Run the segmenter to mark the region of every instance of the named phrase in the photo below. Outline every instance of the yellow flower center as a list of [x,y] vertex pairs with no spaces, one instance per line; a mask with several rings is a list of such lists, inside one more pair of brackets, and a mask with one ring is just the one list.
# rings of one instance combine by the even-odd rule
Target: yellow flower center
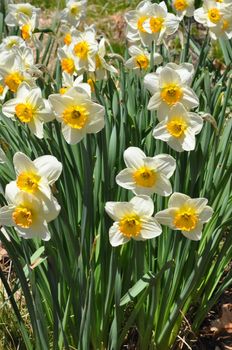
[[137,185],[144,187],[153,187],[157,179],[157,175],[155,171],[145,166],[144,166],[140,168],[133,173],[133,178]]
[[25,41],[26,40],[30,39],[31,35],[30,30],[31,32],[31,28],[30,24],[24,24],[21,29],[22,37]]
[[79,7],[76,5],[72,5],[70,11],[72,15],[76,16],[79,12]]
[[173,6],[174,4],[175,9],[178,11],[184,11],[188,6],[187,1],[185,0],[175,0]]
[[94,80],[90,78],[87,80],[87,82],[90,86],[91,90],[91,92],[94,92],[95,91]]
[[69,74],[73,74],[75,69],[75,67],[74,60],[71,58],[65,58],[61,60],[61,66],[62,70],[68,73]]
[[158,32],[162,29],[163,25],[164,19],[160,17],[154,17],[150,18],[150,27],[153,33],[157,33]]
[[64,94],[68,91],[68,87],[63,87],[61,88],[60,88],[59,92],[60,94]]
[[15,113],[18,118],[21,122],[28,123],[32,121],[35,115],[35,108],[30,105],[31,104],[25,103],[20,103],[15,106]]
[[187,128],[187,124],[185,120],[183,118],[179,117],[175,117],[166,124],[166,127],[169,133],[173,136],[177,138],[181,137],[185,132],[185,131]]
[[64,36],[64,40],[63,38],[65,44],[68,46],[71,44],[72,40],[71,34],[69,33],[68,33]]
[[74,51],[75,55],[79,57],[81,59],[87,60],[87,56],[89,51],[89,44],[85,41],[83,41],[78,43],[74,46]]
[[208,12],[208,17],[210,21],[214,23],[218,23],[220,21],[221,17],[220,11],[216,8],[211,8]]
[[229,27],[229,22],[227,20],[223,20],[222,25],[222,30],[226,31]]
[[23,191],[31,193],[35,193],[38,189],[39,184],[41,177],[38,175],[34,173],[30,172],[21,172],[23,173],[19,174],[16,183],[18,188]]
[[2,85],[0,85],[0,94],[1,96],[4,90],[4,86]]
[[223,3],[225,1],[223,0],[216,0],[216,2]]
[[12,215],[12,218],[17,226],[19,226],[23,228],[28,228],[32,225],[33,219],[32,211],[29,209],[25,207],[17,207],[14,211]]
[[130,214],[123,217],[119,222],[119,228],[122,234],[127,237],[129,238],[138,236],[141,230],[141,221],[138,215],[134,214]]
[[14,72],[7,75],[4,80],[5,83],[9,88],[12,92],[16,92],[19,86],[22,82],[24,79],[22,75],[18,72]]
[[145,32],[146,32],[144,28],[143,27],[144,22],[150,17],[147,16],[142,16],[138,19],[137,24],[137,26],[138,30],[144,33]]
[[139,67],[141,69],[147,69],[147,68],[149,64],[149,60],[147,56],[143,54],[139,54],[141,55],[137,55],[135,58],[135,62],[138,68]]
[[184,206],[176,211],[173,222],[176,228],[177,228],[184,231],[190,231],[196,228],[196,226],[199,220],[195,208],[189,207]]
[[73,106],[64,110],[63,115],[63,119],[64,123],[68,125],[72,128],[77,129],[81,129],[86,125],[89,115],[89,113],[85,107],[81,106]]
[[173,84],[168,84],[163,87],[161,91],[161,99],[169,105],[173,105],[177,103],[182,98],[183,94],[183,92],[179,85],[172,83]]

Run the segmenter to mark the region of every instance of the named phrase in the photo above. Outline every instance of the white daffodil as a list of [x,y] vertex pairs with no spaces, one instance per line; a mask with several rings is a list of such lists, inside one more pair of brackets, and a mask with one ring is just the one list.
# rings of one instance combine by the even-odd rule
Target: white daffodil
[[[75,76],[63,72],[62,75],[62,86],[59,91],[60,94],[65,94],[71,88],[77,86],[82,86],[83,79],[83,75],[81,75],[76,78],[73,77]],[[84,82],[84,89],[86,85]]]
[[168,205],[168,209],[163,210],[157,213],[155,217],[160,224],[166,225],[175,230],[181,230],[182,234],[186,237],[192,240],[196,241],[201,239],[202,234],[203,224],[209,221],[213,213],[213,209],[207,205],[208,200],[204,198],[192,198],[184,194],[175,192],[170,197]]
[[147,108],[150,110],[157,110],[157,117],[161,122],[166,116],[171,107],[172,107],[178,102],[182,103],[186,109],[190,109],[198,106],[199,102],[198,98],[191,88],[188,86],[191,81],[193,71],[193,67],[190,63],[185,63],[179,66],[172,64],[168,64],[164,67],[159,67],[155,73],[151,73],[146,75],[144,79],[144,83],[145,87],[149,90],[152,95],[149,101]]
[[80,21],[83,17],[85,14],[86,10],[87,0],[76,1],[74,0],[68,0],[66,4],[66,8],[63,10],[62,11],[60,16],[61,18],[61,22],[66,23],[67,23],[72,26],[76,27],[79,25]]
[[16,98],[10,100],[5,103],[2,108],[2,111],[5,116],[10,118],[14,120],[18,119],[21,122],[27,124],[32,133],[39,138],[43,138],[43,123],[48,122],[54,119],[54,115],[51,110],[50,106],[47,100],[43,99],[41,91],[39,87],[32,88],[24,82],[19,88],[17,92]]
[[116,74],[117,72],[116,68],[106,62],[105,58],[106,52],[105,44],[105,40],[106,39],[102,38],[99,43],[98,46],[98,50],[95,56],[95,71],[94,73],[97,80],[102,80],[106,78],[107,77],[106,72],[107,71]]
[[94,28],[88,28],[83,32],[79,32],[79,34],[73,38],[73,40],[71,44],[70,43],[70,48],[75,58],[76,64],[76,69],[79,74],[85,71],[95,71],[96,65],[95,57],[97,53],[98,49],[98,44],[96,40],[96,35],[95,30],[92,29]]
[[194,11],[194,17],[196,21],[200,23],[209,28],[209,32],[211,37],[215,40],[222,37],[229,39],[231,39],[232,35],[232,3],[228,1],[229,2],[221,1],[211,1],[205,0],[202,7]]
[[160,122],[153,130],[153,135],[155,139],[159,139],[165,141],[173,149],[179,152],[186,151],[191,151],[195,149],[196,140],[195,139],[195,135],[200,133],[203,126],[203,119],[198,115],[196,113],[188,112],[181,103],[178,103],[172,107],[168,113],[165,119]]
[[6,160],[6,156],[4,152],[0,146],[0,163],[4,163]]
[[123,170],[116,176],[116,180],[117,184],[125,188],[133,191],[136,195],[150,195],[156,193],[162,196],[168,196],[172,193],[172,189],[170,181],[168,180],[173,174],[175,170],[176,166],[176,162],[174,158],[169,155],[165,154],[161,154],[153,157],[146,157],[145,153],[140,149],[136,147],[130,147],[124,151],[124,161],[127,167],[127,168]]
[[184,16],[191,17],[192,17],[195,9],[194,6],[194,0],[172,0],[172,5],[174,9],[175,10],[178,17],[182,19]]
[[75,62],[75,58],[71,49],[70,48],[70,47],[65,48],[67,49],[61,48],[59,48],[57,54],[58,52],[58,58],[60,59],[61,69],[62,67],[62,72],[72,75],[75,73],[76,69]]
[[[44,210],[43,204],[37,197],[32,194],[20,191],[18,191],[17,187],[12,184],[8,184],[6,187],[5,195],[8,205],[4,206],[0,209],[0,225],[7,226],[14,226],[16,231],[21,237],[26,238],[39,238],[43,240],[50,240],[50,233],[48,227],[47,222],[51,221]],[[48,214],[53,217],[53,219],[57,217],[59,213],[60,207],[54,207],[54,212]]]
[[1,52],[5,51],[9,51],[11,52],[13,47],[26,47],[25,42],[21,37],[17,36],[9,36],[3,39],[1,44],[0,45],[0,50]]
[[127,25],[126,35],[129,42],[133,42],[133,43],[141,41],[144,45],[150,44],[151,40],[151,35],[145,31],[144,27],[143,27],[145,20],[147,20],[150,16],[151,9],[152,5],[151,1],[146,0],[139,3],[135,10],[130,11],[125,14],[125,18]]
[[[137,46],[133,45],[134,46],[129,47],[129,54],[132,57],[125,62],[125,66],[130,69],[133,69],[135,72],[140,73],[143,71],[145,71],[150,68],[150,59],[151,55],[147,50]],[[154,65],[158,65],[158,64],[162,63],[163,59],[161,55],[157,53],[153,53],[153,61]]]
[[160,2],[162,3],[156,4],[152,4],[152,6],[150,10],[150,13],[149,18],[146,19],[143,24],[144,31],[149,34],[150,34],[150,41],[147,42],[146,45],[150,45],[153,41],[158,45],[162,43],[164,36],[172,35],[173,34],[178,30],[180,19],[177,18],[174,14],[170,13],[168,13],[167,7],[164,1]]
[[89,84],[84,84],[84,82],[81,86],[77,86],[70,89],[63,95],[59,94],[50,95],[49,100],[56,114],[56,119],[62,123],[62,132],[66,141],[71,144],[77,143],[81,141],[87,133],[96,133],[100,131],[104,126],[104,107],[91,101],[91,90]]
[[50,186],[54,184],[58,179],[62,171],[62,165],[55,157],[51,155],[47,155],[36,158],[33,162],[28,156],[21,152],[17,152],[13,158],[13,162],[17,178],[16,180],[16,184],[19,190],[27,192],[33,194],[41,199],[45,198],[43,197],[51,198],[51,191]]
[[22,60],[20,56],[17,52],[17,50],[12,49],[12,53],[4,52],[3,51],[0,55],[0,75],[3,79],[4,80],[4,84],[8,87],[10,91],[16,93],[19,87],[23,82],[27,82],[28,84],[33,86],[34,84],[34,80],[30,74],[25,70],[24,62]]
[[3,78],[0,77],[0,98],[1,104],[5,99],[5,97],[7,93],[9,90],[9,89],[5,83]]
[[123,244],[127,242],[131,239],[142,241],[147,239],[151,239],[160,235],[162,231],[161,227],[154,217],[152,217],[154,210],[154,206],[153,202],[150,197],[146,196],[136,196],[131,199],[130,202],[106,202],[105,209],[107,213],[115,222],[111,227],[109,231],[109,237],[111,245],[115,247]]
[[19,19],[22,14],[30,19],[31,18],[34,16],[36,17],[36,24],[38,20],[38,16],[40,12],[40,9],[35,7],[28,3],[20,3],[18,4],[9,4],[8,7],[8,13],[6,17],[5,18],[5,23],[9,26],[18,26],[19,24]]

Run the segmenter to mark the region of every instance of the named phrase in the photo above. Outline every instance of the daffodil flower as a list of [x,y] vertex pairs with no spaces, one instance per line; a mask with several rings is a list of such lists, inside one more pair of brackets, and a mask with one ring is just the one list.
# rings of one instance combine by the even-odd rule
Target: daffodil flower
[[28,19],[32,18],[34,15],[36,18],[36,27],[38,23],[38,16],[40,12],[40,9],[35,7],[28,3],[19,3],[17,4],[9,4],[8,7],[8,13],[6,17],[5,18],[5,22],[7,25],[8,26],[19,26],[19,20],[21,15],[27,16]]
[[[150,59],[151,55],[147,50],[134,45],[131,45],[128,50],[131,57],[132,58],[128,59],[125,63],[125,66],[130,69],[133,69],[136,73],[140,74],[142,72],[146,72],[150,67]],[[163,59],[161,55],[157,53],[154,52],[153,57],[153,61],[154,65],[158,65],[158,64],[162,63]]]
[[7,37],[3,39],[1,44],[0,45],[0,50],[1,52],[6,51],[10,51],[11,53],[12,48],[17,47],[26,47],[25,42],[21,37],[17,36],[7,36]]
[[74,37],[72,43],[70,44],[70,48],[75,58],[76,65],[76,69],[78,73],[79,74],[85,71],[90,71],[94,72],[96,67],[96,62],[95,57],[97,53],[98,49],[98,44],[96,40],[96,34],[95,30],[91,27],[82,32],[78,32],[80,33]]
[[54,119],[54,115],[52,112],[48,101],[42,98],[42,94],[40,88],[31,88],[28,84],[23,83],[18,90],[16,98],[10,100],[5,103],[2,108],[2,111],[5,116],[10,118],[14,120],[18,119],[21,122],[26,124],[34,135],[41,139],[43,136],[43,123],[48,122]]
[[191,240],[195,240],[196,241],[201,239],[203,227],[204,223],[208,222],[213,214],[213,209],[207,205],[208,200],[204,198],[195,198],[193,199],[188,196],[184,194],[175,192],[171,196],[168,203],[168,209],[163,210],[157,213],[155,217],[160,224],[169,226],[172,230],[181,230],[183,235]]
[[[43,240],[50,240],[50,233],[48,227],[47,222],[51,221],[44,210],[44,205],[37,197],[30,193],[19,191],[17,187],[9,183],[6,187],[5,195],[8,205],[4,206],[0,209],[0,225],[7,226],[14,226],[16,230],[20,237],[27,238],[39,238]],[[56,218],[59,213],[60,207],[53,206],[54,212],[49,212],[49,217]]]
[[212,39],[216,40],[219,38],[223,38],[231,39],[232,35],[232,6],[231,2],[227,1],[223,2],[211,1],[206,0],[203,2],[203,6],[194,11],[194,19],[198,22],[209,28],[209,32]]
[[89,84],[84,84],[84,82],[81,86],[77,86],[70,89],[63,95],[59,94],[54,94],[49,96],[49,100],[53,109],[56,114],[56,118],[62,125],[62,132],[66,141],[71,144],[79,143],[87,133],[96,133],[100,131],[104,126],[104,107],[91,101],[91,90]]
[[179,17],[181,20],[184,16],[188,17],[192,17],[194,12],[194,0],[172,0],[172,5],[175,11],[176,11],[177,17]]
[[186,63],[179,66],[172,64],[168,64],[164,67],[159,67],[155,73],[151,73],[146,75],[144,79],[144,84],[147,89],[151,92],[152,96],[149,101],[147,108],[150,110],[157,110],[157,118],[161,121],[165,118],[169,111],[175,104],[179,102],[183,104],[186,109],[190,109],[198,106],[199,102],[198,98],[194,92],[188,85],[190,84],[193,72],[193,65]]
[[158,236],[162,233],[161,227],[154,217],[152,217],[154,210],[154,206],[153,202],[150,197],[146,196],[137,196],[132,198],[129,202],[106,202],[105,209],[107,213],[115,222],[111,227],[109,231],[109,239],[112,246],[118,246],[123,244],[127,242],[131,239],[139,241],[143,241],[147,239],[151,239]]
[[51,198],[52,193],[51,192],[50,186],[54,184],[60,176],[62,169],[62,164],[53,156],[49,155],[45,155],[37,158],[33,161],[27,156],[21,152],[17,152],[13,158],[13,162],[17,177],[15,182],[19,190],[34,194],[41,199],[47,198]]
[[176,162],[174,158],[169,155],[165,154],[161,154],[153,157],[146,157],[145,153],[140,149],[136,147],[130,147],[124,151],[124,160],[127,168],[123,170],[116,176],[116,180],[117,184],[125,188],[133,191],[137,195],[150,195],[154,193],[164,196],[168,196],[172,193],[172,189],[170,181],[168,180],[173,174],[175,170],[176,166]]
[[85,14],[86,10],[87,0],[76,1],[74,0],[69,0],[68,2],[67,0],[66,6],[64,10],[63,9],[60,15],[61,21],[61,22],[66,23],[72,26],[76,27],[79,25],[80,21]]
[[181,103],[178,103],[172,107],[168,113],[165,119],[160,122],[153,130],[153,135],[155,139],[159,139],[165,141],[173,149],[179,152],[186,151],[191,151],[195,149],[196,140],[195,139],[195,135],[200,133],[203,126],[203,119],[198,115],[196,113],[188,112]]
[[107,63],[105,59],[106,52],[105,43],[105,38],[102,38],[99,43],[98,46],[98,50],[95,56],[95,71],[94,73],[97,80],[102,80],[106,78],[107,77],[106,72],[108,71],[115,74],[117,73],[117,71],[115,67]]

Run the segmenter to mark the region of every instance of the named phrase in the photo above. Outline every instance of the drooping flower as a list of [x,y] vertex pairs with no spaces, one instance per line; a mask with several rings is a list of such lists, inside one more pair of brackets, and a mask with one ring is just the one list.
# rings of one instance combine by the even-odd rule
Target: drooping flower
[[149,101],[147,108],[150,110],[157,110],[157,118],[161,121],[165,118],[169,111],[175,104],[179,102],[183,104],[186,109],[190,109],[198,106],[199,100],[197,96],[194,92],[189,86],[191,82],[192,76],[194,71],[193,68],[193,64],[185,63],[179,66],[173,63],[169,63],[164,67],[159,67],[155,73],[150,73],[146,75],[144,79],[144,83],[145,87],[149,90],[152,95]]
[[194,11],[194,17],[196,21],[200,23],[209,28],[209,33],[213,40],[217,40],[219,38],[223,38],[232,39],[232,6],[231,2],[215,1],[204,0],[202,7]]
[[154,210],[154,206],[153,202],[150,197],[146,196],[137,196],[132,198],[129,202],[106,202],[105,209],[107,213],[115,222],[111,227],[109,231],[109,239],[112,246],[118,246],[123,244],[127,242],[131,239],[142,241],[147,239],[151,239],[160,235],[162,231],[161,227],[154,217],[152,217]]
[[182,19],[184,16],[191,17],[193,16],[194,10],[194,0],[172,0],[172,5],[174,9],[175,10],[178,17]]
[[146,157],[145,153],[140,149],[136,147],[128,147],[124,152],[124,160],[127,168],[123,170],[116,176],[116,180],[117,184],[125,188],[133,191],[137,195],[150,195],[156,193],[163,196],[167,196],[172,193],[172,189],[170,181],[168,180],[173,174],[175,170],[176,166],[176,162],[174,158],[169,155],[165,154],[161,154],[153,157]]
[[[131,58],[126,61],[125,64],[126,67],[133,70],[138,73],[144,71],[144,72],[150,68],[150,59],[151,55],[147,50],[134,45],[130,46],[128,50],[131,57]],[[163,59],[161,55],[157,53],[154,52],[153,57],[153,64],[156,65],[162,63]]]
[[165,141],[173,149],[179,152],[186,151],[191,151],[195,149],[196,140],[194,135],[199,134],[203,126],[203,119],[198,114],[187,111],[181,103],[176,103],[170,110],[164,120],[163,120],[155,127],[153,131],[153,135],[155,139],[159,139]]
[[157,213],[155,217],[160,224],[169,226],[172,230],[181,230],[182,234],[186,237],[192,240],[196,241],[201,239],[203,226],[204,223],[208,222],[213,214],[213,209],[207,205],[208,200],[204,198],[192,198],[184,194],[175,192],[170,197],[168,205],[168,209],[163,210]]
[[48,122],[54,119],[54,115],[52,112],[48,101],[42,98],[42,94],[40,88],[32,88],[24,82],[20,87],[17,92],[16,98],[10,100],[5,103],[2,108],[2,111],[5,116],[10,118],[14,120],[18,119],[21,122],[27,124],[32,133],[39,138],[43,138],[43,123]]
[[71,144],[79,143],[87,133],[96,133],[100,131],[104,126],[104,107],[98,104],[91,101],[91,90],[89,84],[82,84],[77,86],[69,89],[65,94],[54,94],[49,96],[49,100],[56,114],[56,118],[62,125],[62,132],[66,141]]
[[107,63],[105,59],[106,53],[105,42],[105,38],[102,38],[99,43],[98,46],[98,50],[95,56],[95,71],[94,73],[97,80],[102,80],[106,78],[107,77],[106,72],[108,71],[115,74],[117,73],[117,71],[115,67]]
[[[0,225],[7,226],[14,226],[16,231],[21,237],[26,238],[39,238],[45,240],[50,240],[50,233],[48,227],[47,222],[51,221],[48,216],[48,212],[45,212],[43,204],[37,197],[30,193],[19,191],[17,187],[13,184],[8,184],[6,187],[5,195],[8,205],[4,206],[0,209]],[[52,220],[57,217],[59,213],[60,207],[54,206],[52,213],[50,208],[49,216],[53,218]]]

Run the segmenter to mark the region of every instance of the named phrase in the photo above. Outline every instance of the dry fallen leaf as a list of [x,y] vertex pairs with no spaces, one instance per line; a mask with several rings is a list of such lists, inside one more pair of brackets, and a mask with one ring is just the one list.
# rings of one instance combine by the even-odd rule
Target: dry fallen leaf
[[222,316],[218,319],[214,321],[211,322],[211,326],[210,330],[216,333],[226,332],[232,334],[232,304],[223,304],[222,307]]

